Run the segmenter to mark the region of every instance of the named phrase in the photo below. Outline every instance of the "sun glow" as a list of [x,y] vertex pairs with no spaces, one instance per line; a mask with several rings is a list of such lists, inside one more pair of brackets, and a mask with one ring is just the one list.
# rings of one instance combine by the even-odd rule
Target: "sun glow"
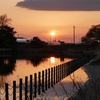
[[55,31],[53,31],[55,30],[51,31],[50,35],[53,36],[55,35]]

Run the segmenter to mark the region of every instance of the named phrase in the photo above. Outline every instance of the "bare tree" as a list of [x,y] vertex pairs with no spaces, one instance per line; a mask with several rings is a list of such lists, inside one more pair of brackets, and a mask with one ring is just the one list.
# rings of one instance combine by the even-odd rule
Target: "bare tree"
[[4,14],[0,16],[0,26],[5,26],[9,24],[10,24],[11,20],[11,18],[7,18],[7,16],[8,15]]

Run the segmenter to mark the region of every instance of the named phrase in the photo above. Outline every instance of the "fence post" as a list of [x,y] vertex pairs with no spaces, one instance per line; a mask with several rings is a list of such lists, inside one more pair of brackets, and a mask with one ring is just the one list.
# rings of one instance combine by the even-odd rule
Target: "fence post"
[[5,96],[6,100],[9,100],[9,96],[8,89],[8,83],[5,83]]
[[53,68],[51,68],[51,85],[53,88]]
[[[72,66],[75,64],[72,63],[74,62],[70,61],[70,65],[67,67],[69,67],[68,71],[69,71],[67,75],[69,75],[70,74],[72,70]],[[76,66],[74,66],[74,67],[75,67]]]
[[47,90],[47,68],[45,71],[45,90]]
[[60,69],[60,81],[62,78],[62,64],[60,64],[59,69],[60,67],[59,71]]
[[58,66],[58,83],[59,81],[60,74],[59,71],[59,64]]
[[65,75],[64,70],[65,62],[63,65],[63,79],[64,77],[64,73]]
[[64,65],[66,64],[63,64],[62,69],[62,78],[64,78]]
[[48,88],[50,88],[50,67],[48,70]]
[[58,67],[56,65],[56,84],[58,80]]
[[63,76],[64,73],[63,68],[64,68],[64,64],[62,64],[62,80],[63,78],[64,74]]
[[32,75],[30,75],[30,100],[32,100],[32,89],[33,91],[32,82]]
[[42,92],[44,92],[44,71],[42,71]]
[[41,85],[41,72],[38,72],[38,93],[40,96],[41,92],[40,94],[41,89],[40,91],[41,87],[40,89]]
[[28,77],[26,75],[25,80],[25,100],[27,100],[27,94],[28,82]]
[[54,79],[54,86],[55,84],[55,75],[56,77],[55,72],[56,71],[54,66],[54,74],[53,72],[54,76],[53,75]]
[[20,94],[19,95],[19,99],[22,100],[22,79],[20,78],[19,82],[20,80],[19,89]]
[[62,75],[61,69],[62,65],[60,64],[59,68],[60,72],[60,81],[61,79],[61,73]]
[[16,100],[16,81],[13,81],[13,100]]
[[62,63],[61,72],[61,79],[63,79],[63,65]]
[[[67,76],[69,72],[69,66],[71,65],[66,63],[65,66],[65,78]],[[70,62],[69,61],[69,63],[70,63]]]
[[36,95],[37,93],[37,73],[34,73],[34,97],[38,96]]

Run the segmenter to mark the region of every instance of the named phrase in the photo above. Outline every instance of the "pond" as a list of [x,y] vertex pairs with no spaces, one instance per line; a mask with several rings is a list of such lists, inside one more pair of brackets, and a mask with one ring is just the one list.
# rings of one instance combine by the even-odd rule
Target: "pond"
[[38,73],[38,72],[49,68],[52,67],[56,66],[65,62],[67,62],[73,59],[71,58],[67,58],[53,57],[53,56],[46,58],[39,56],[41,57],[33,57],[29,59],[23,59],[25,58],[21,59],[23,58],[19,59],[16,59],[11,57],[5,58],[7,57],[1,58],[0,59],[0,87],[2,87],[2,83],[9,83],[10,86],[14,80],[17,81],[20,79],[18,78],[22,78],[24,82],[25,76],[29,76],[35,74],[33,73]]

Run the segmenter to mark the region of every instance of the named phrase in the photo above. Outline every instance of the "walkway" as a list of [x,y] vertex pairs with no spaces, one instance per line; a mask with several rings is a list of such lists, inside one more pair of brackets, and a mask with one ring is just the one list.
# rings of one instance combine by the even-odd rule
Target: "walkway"
[[94,59],[92,60],[88,63],[84,65],[85,71],[88,75],[89,76],[89,80],[85,83],[83,87],[80,87],[77,93],[75,94],[70,98],[67,100],[100,100],[100,55],[99,55]]

